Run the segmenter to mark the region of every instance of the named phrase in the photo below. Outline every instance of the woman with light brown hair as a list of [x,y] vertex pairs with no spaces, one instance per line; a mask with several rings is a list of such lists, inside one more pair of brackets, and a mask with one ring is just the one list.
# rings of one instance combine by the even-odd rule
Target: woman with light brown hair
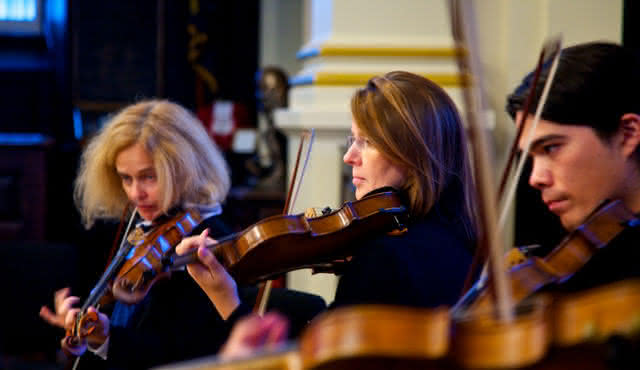
[[[392,72],[372,78],[365,87],[356,92],[351,101],[353,120],[344,162],[352,167],[353,183],[357,200],[390,188],[396,189],[409,212],[402,222],[407,228],[403,233],[381,233],[354,242],[361,246],[344,268],[332,307],[355,304],[387,304],[420,307],[432,307],[454,304],[460,295],[471,262],[475,236],[473,184],[464,130],[458,111],[449,96],[436,84],[420,76],[406,72]],[[176,250],[181,253],[197,248],[201,263],[189,265],[188,270],[216,306],[223,318],[232,319],[249,308],[238,297],[234,281],[204,245],[210,242],[203,235],[184,239]],[[227,353],[247,353],[247,348],[265,343],[254,338],[280,338],[283,326],[270,315],[263,324],[238,324],[226,348]]]
[[[351,141],[363,140],[392,164],[402,169],[405,176],[397,187],[407,193],[411,215],[421,217],[427,215],[443,196],[457,197],[456,205],[462,208],[455,212],[470,237],[474,234],[474,222],[475,216],[473,183],[466,146],[466,139],[459,114],[453,102],[443,89],[428,79],[406,72],[396,71],[370,79],[366,87],[358,90],[351,99],[351,109],[353,117]],[[371,191],[374,186],[356,179],[356,194]],[[349,144],[349,151],[345,156],[345,163],[352,165],[355,153]]]

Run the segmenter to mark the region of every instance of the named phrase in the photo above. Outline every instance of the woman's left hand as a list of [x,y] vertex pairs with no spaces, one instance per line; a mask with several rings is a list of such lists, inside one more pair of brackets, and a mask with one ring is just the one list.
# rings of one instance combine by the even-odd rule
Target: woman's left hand
[[231,277],[223,266],[218,261],[212,252],[206,247],[216,244],[215,240],[208,237],[208,228],[198,236],[194,236],[183,239],[176,248],[176,252],[179,256],[185,254],[193,250],[197,250],[197,256],[200,262],[187,265],[187,271],[203,290],[207,295],[223,318],[227,319],[236,308],[240,305],[240,301],[235,280]]

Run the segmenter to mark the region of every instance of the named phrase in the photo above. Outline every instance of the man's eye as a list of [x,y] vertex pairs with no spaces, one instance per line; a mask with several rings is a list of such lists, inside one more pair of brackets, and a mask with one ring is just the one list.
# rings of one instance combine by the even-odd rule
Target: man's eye
[[545,145],[543,148],[544,153],[549,154],[556,152],[559,149],[560,145],[561,144],[547,144],[549,145]]

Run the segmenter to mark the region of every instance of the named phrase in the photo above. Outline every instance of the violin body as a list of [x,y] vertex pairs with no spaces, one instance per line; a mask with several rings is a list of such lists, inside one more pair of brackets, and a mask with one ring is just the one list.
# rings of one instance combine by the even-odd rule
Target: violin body
[[[248,369],[298,370],[303,369],[448,369],[508,369],[521,368],[541,370],[582,369],[611,369],[611,351],[607,342],[615,338],[640,342],[640,279],[630,279],[568,295],[538,295],[527,300],[520,305],[512,322],[501,322],[495,317],[493,309],[468,311],[463,316],[451,317],[447,308],[423,309],[394,306],[372,305],[357,305],[330,310],[315,318],[301,335],[298,345],[264,350],[247,358],[228,360],[209,358],[178,365],[169,365],[165,369],[223,369],[227,370]],[[623,366],[614,368],[632,368]]]
[[449,348],[449,314],[446,308],[425,309],[396,306],[372,305],[362,305],[336,309],[315,318],[300,338],[299,351],[304,369],[387,369],[391,368],[408,369],[421,369],[435,365],[435,361],[445,356]]
[[201,221],[201,217],[198,211],[194,210],[180,212],[169,221],[156,228],[145,238],[132,247],[111,286],[111,292],[117,300],[130,304],[138,303],[144,298],[155,282],[170,275],[163,263],[164,258],[173,252],[178,243],[194,229]]
[[[395,192],[382,192],[364,198],[358,201],[346,202],[340,209],[318,217],[307,218],[302,214],[269,217],[228,238],[220,240],[218,244],[212,246],[213,252],[220,262],[240,284],[250,284],[268,279],[293,270],[325,264],[351,256],[360,245],[352,241],[374,234],[398,228],[398,217],[405,213],[406,209]],[[170,221],[157,228],[144,240],[133,246],[111,286],[111,291],[115,299],[130,304],[138,303],[144,298],[155,282],[170,275],[171,271],[198,260],[195,252],[181,256],[173,254],[175,246],[199,224],[201,217],[197,211],[192,210],[178,214]]]
[[179,212],[175,217],[153,230],[143,239],[138,240],[134,245],[123,244],[117,254],[107,267],[107,269],[85,302],[76,318],[73,330],[66,333],[65,341],[70,348],[81,346],[85,339],[91,336],[96,330],[99,321],[96,314],[87,312],[89,307],[109,304],[115,299],[130,304],[134,304],[141,301],[155,282],[161,278],[168,277],[170,273],[161,269],[163,259],[167,253],[171,253],[177,244],[201,222],[201,215],[195,210]]
[[587,341],[601,341],[613,335],[632,336],[640,333],[640,279],[630,279],[594,288],[584,292],[577,293],[554,300],[553,309],[553,334],[554,346],[566,347]]
[[[522,301],[535,292],[548,285],[565,281],[582,268],[599,249],[604,247],[627,227],[636,221],[636,217],[632,212],[625,208],[621,201],[617,200],[606,203],[598,209],[580,226],[572,232],[544,258],[536,257],[529,258],[525,262],[512,267],[508,273],[514,304]],[[485,309],[491,305],[491,296],[488,289],[484,289],[474,301],[469,309]]]
[[539,361],[545,356],[551,342],[551,329],[549,321],[549,314],[550,300],[548,296],[538,296],[519,306],[513,321],[502,321],[498,319],[492,309],[485,310],[472,310],[459,317],[455,318],[452,324],[454,333],[451,352],[449,356],[450,362],[462,368],[468,369],[483,368],[519,368],[531,365]]
[[[320,217],[307,218],[303,214],[275,216],[264,219],[226,240],[219,240],[217,244],[211,247],[215,255],[220,262],[240,284],[249,284],[268,279],[296,269],[309,268],[351,256],[362,244],[353,242],[374,234],[392,230],[398,227],[398,217],[404,214],[406,210],[395,192],[381,192],[353,202],[347,202],[339,209]],[[195,253],[181,256],[172,256],[168,264],[173,268],[197,261]]]

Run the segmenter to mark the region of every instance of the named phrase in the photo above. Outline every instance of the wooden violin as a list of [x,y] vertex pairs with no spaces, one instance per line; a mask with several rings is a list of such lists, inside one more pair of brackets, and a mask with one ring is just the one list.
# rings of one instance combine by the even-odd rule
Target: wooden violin
[[378,369],[400,368],[405,369],[420,369],[433,366],[437,360],[444,357],[449,350],[450,332],[450,323],[448,309],[444,307],[431,309],[378,305],[359,305],[339,308],[318,316],[305,330],[300,338],[299,353],[304,369],[351,369],[355,368]]
[[[406,207],[403,206],[397,193],[390,191],[386,191],[367,196],[357,201],[347,202],[339,209],[318,217],[308,218],[303,214],[271,216],[249,227],[243,231],[220,240],[209,247],[220,262],[239,283],[255,283],[296,269],[309,268],[350,257],[361,244],[352,241],[374,234],[392,230],[401,226],[399,217],[406,213]],[[173,255],[165,259],[163,269],[174,269],[197,261],[196,251],[182,256]]]
[[[566,236],[561,243],[557,246],[544,258],[532,257],[511,268],[509,272],[509,281],[513,294],[514,304],[520,302],[535,292],[550,284],[564,282],[583,267],[599,249],[604,247],[614,238],[628,227],[636,225],[637,219],[633,213],[624,207],[620,200],[606,202],[590,215],[585,222]],[[466,308],[473,309],[481,308],[490,305],[490,296],[487,288],[492,282],[479,281],[458,305],[458,310]]]
[[[347,202],[339,209],[320,217],[307,218],[302,214],[269,217],[249,227],[243,231],[222,239],[210,247],[218,259],[240,283],[256,283],[292,270],[324,265],[349,256],[355,251],[356,245],[349,243],[357,238],[383,231],[389,231],[400,226],[398,217],[405,213],[406,209],[395,192],[388,191],[375,194],[353,202]],[[171,272],[198,260],[195,252],[181,256],[174,254],[174,247],[200,223],[200,215],[196,210],[181,212],[170,221],[153,230],[148,237],[132,246],[125,255],[116,275],[110,287],[114,299],[130,304],[138,303],[144,298],[156,281],[169,276]],[[99,298],[88,299],[83,310],[99,302],[110,285],[105,282],[99,289],[102,293]]]
[[[480,280],[452,310],[455,324],[456,337],[453,343],[451,357],[452,361],[466,368],[511,368],[527,366],[542,361],[553,339],[557,343],[567,343],[565,336],[576,336],[575,332],[570,333],[559,323],[568,323],[577,321],[566,313],[572,307],[578,311],[584,310],[570,303],[573,299],[554,299],[552,312],[549,297],[541,296],[529,297],[547,285],[564,282],[583,267],[598,250],[604,247],[616,236],[625,229],[636,222],[635,216],[623,206],[620,201],[612,201],[601,206],[579,227],[572,232],[544,258],[531,257],[510,268],[508,279],[516,314],[514,321],[503,321],[496,319],[490,292],[491,281]],[[592,318],[592,312],[584,311],[583,316]]]
[[200,223],[201,217],[198,211],[194,210],[182,211],[162,225],[154,229],[143,239],[138,240],[133,244],[126,243],[124,238],[117,254],[112,260],[101,278],[83,304],[75,322],[73,329],[67,332],[65,339],[68,346],[75,347],[81,345],[83,339],[95,333],[99,322],[98,315],[94,312],[88,312],[89,307],[99,307],[110,303],[115,299],[130,304],[137,303],[142,300],[154,283],[161,278],[168,277],[171,272],[160,270],[162,260],[168,253],[172,253],[176,245]]
[[125,261],[113,282],[111,289],[114,296],[117,300],[130,304],[134,304],[141,301],[155,282],[170,275],[170,271],[163,269],[163,262],[166,256],[171,255],[179,242],[185,237],[191,234],[192,230],[201,223],[201,215],[196,209],[190,209],[179,213],[167,222],[153,229],[149,235],[132,247],[125,259]]

